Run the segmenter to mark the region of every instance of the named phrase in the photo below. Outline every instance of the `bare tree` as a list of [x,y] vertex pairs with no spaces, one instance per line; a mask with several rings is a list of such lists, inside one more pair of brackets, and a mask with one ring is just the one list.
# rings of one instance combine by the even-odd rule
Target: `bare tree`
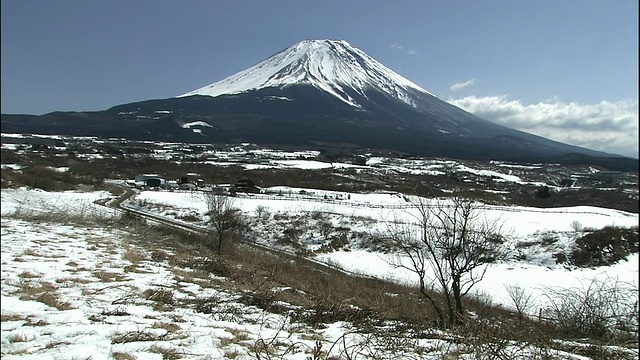
[[238,225],[240,219],[239,210],[234,207],[235,203],[234,199],[230,197],[208,192],[205,195],[205,199],[208,209],[207,215],[209,216],[211,224],[214,230],[217,254],[221,255],[226,234],[232,229]]
[[[486,264],[504,257],[506,253],[501,249],[502,237],[499,223],[483,217],[481,205],[468,199],[455,197],[445,201],[435,200],[431,203],[420,197],[415,203],[414,211],[409,213],[413,221],[409,223],[401,221],[397,218],[391,224],[387,231],[393,247],[398,251],[398,257],[393,261],[394,265],[405,268],[418,276],[420,293],[430,302],[443,324],[447,326],[454,326],[461,321],[464,316],[463,298],[475,284],[482,280],[486,271]],[[433,289],[442,292],[444,305],[433,294]]]
[[505,285],[505,289],[506,289],[509,297],[512,301],[515,307],[518,314],[518,321],[519,325],[522,325],[522,322],[527,313],[530,311],[533,305],[533,298],[532,294],[528,292],[522,287],[518,285]]

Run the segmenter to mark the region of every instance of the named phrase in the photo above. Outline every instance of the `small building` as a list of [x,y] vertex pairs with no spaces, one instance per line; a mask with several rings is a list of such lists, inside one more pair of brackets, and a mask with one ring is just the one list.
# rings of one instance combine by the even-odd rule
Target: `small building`
[[231,189],[231,192],[235,192],[256,193],[260,193],[261,189],[260,187],[256,185],[253,181],[247,178],[243,178],[241,179],[240,179],[235,183]]
[[137,187],[142,187],[144,186],[154,188],[160,187],[166,182],[163,178],[156,174],[145,174],[141,175],[135,175],[135,183]]
[[[185,185],[186,190],[197,190],[197,188],[201,188],[205,186],[204,180],[202,179],[201,178],[200,174],[196,173],[186,173],[188,174],[182,176],[179,181],[180,185],[189,184],[191,185]],[[195,187],[195,189],[192,188]],[[181,188],[182,190],[182,185]]]
[[157,174],[143,174],[141,175],[136,175],[135,177],[135,181],[138,182],[144,182],[148,179],[155,178],[161,178],[161,176]]
[[158,188],[162,186],[164,182],[164,180],[160,178],[150,178],[146,180],[146,186],[150,187],[151,188]]

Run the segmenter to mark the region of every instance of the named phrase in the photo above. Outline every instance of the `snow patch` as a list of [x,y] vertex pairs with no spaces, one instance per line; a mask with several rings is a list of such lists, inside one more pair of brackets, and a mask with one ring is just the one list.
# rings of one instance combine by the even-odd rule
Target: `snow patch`
[[202,121],[196,121],[194,122],[186,123],[180,126],[183,128],[191,128],[196,126],[205,127],[212,127],[211,125],[206,122]]

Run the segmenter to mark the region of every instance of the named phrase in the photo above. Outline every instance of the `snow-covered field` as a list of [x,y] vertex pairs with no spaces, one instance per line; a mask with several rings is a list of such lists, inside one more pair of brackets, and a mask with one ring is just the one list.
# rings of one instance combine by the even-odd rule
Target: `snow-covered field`
[[[214,288],[207,288],[188,282],[175,272],[175,266],[148,259],[148,249],[137,248],[131,241],[131,235],[118,229],[88,224],[84,226],[15,219],[7,216],[19,212],[33,214],[51,212],[60,207],[70,216],[83,216],[89,213],[107,216],[112,212],[91,202],[109,195],[106,193],[48,192],[19,190],[2,190],[2,314],[1,339],[3,359],[192,359],[250,358],[255,343],[279,342],[267,349],[275,354],[289,352],[288,359],[305,359],[317,345],[315,340],[321,340],[325,347],[332,344],[349,331],[349,324],[335,323],[322,330],[311,329],[301,324],[294,324],[285,316],[267,313],[259,309],[236,302],[236,295]],[[204,313],[185,308],[161,309],[154,306],[154,295],[170,292],[177,300],[211,299],[216,304],[215,313]],[[359,336],[354,334],[350,342]]]
[[[639,255],[635,254],[624,261],[611,266],[592,269],[573,268],[557,264],[552,254],[558,251],[570,252],[576,239],[581,233],[576,227],[588,227],[598,229],[611,225],[626,227],[638,226],[639,215],[616,210],[585,206],[547,209],[520,207],[484,206],[486,219],[498,221],[514,252],[525,256],[526,260],[514,260],[489,265],[484,280],[473,289],[479,295],[489,295],[493,301],[506,307],[513,307],[506,288],[510,286],[521,286],[542,303],[549,287],[580,287],[589,283],[592,279],[610,277],[638,288],[639,280]],[[408,197],[392,193],[356,194],[317,190],[278,187],[266,189],[269,193],[282,194],[282,196],[254,196],[236,198],[234,205],[247,214],[255,214],[258,207],[271,213],[301,214],[310,213],[327,213],[335,223],[346,223],[346,219],[356,218],[361,220],[348,223],[352,231],[374,234],[385,230],[385,222],[400,217],[410,222],[415,214]],[[347,251],[337,251],[316,255],[317,259],[343,268],[350,271],[405,283],[416,283],[415,274],[392,265],[393,261],[386,254],[351,248]],[[178,212],[197,214],[204,219],[207,209],[202,193],[145,191],[136,196],[136,200],[147,205],[158,204],[166,206],[165,215],[169,216]],[[281,229],[270,229],[271,233],[262,234],[262,242],[269,245]],[[558,239],[553,244],[543,245],[541,239],[547,235]],[[318,241],[319,234],[312,234],[305,240],[311,243]]]
[[[270,358],[303,359],[313,357],[314,349],[321,347],[326,355],[344,356],[348,346],[362,350],[360,358],[394,358],[401,357],[439,359],[457,346],[440,339],[411,339],[411,349],[432,349],[422,355],[391,353],[358,344],[373,340],[355,332],[348,323],[330,323],[322,330],[291,322],[289,318],[238,303],[234,295],[222,289],[203,287],[194,282],[187,282],[176,267],[150,258],[148,249],[138,247],[128,232],[108,225],[63,225],[56,221],[38,220],[29,221],[11,216],[17,214],[33,216],[62,212],[71,216],[108,218],[117,214],[92,202],[113,196],[106,192],[47,192],[22,189],[2,189],[2,314],[1,339],[3,359],[144,359],[183,358],[195,359],[256,358],[255,345],[261,341],[274,345]],[[547,288],[581,286],[598,277],[610,277],[638,288],[638,253],[613,266],[590,269],[580,269],[556,264],[549,251],[570,249],[578,231],[578,226],[600,228],[608,225],[635,226],[639,220],[638,214],[593,207],[549,209],[486,207],[486,216],[500,221],[514,252],[525,253],[525,260],[514,259],[489,265],[485,278],[475,289],[477,293],[505,306],[511,306],[505,286],[520,285],[543,304]],[[351,194],[305,189],[275,188],[270,196],[238,197],[235,205],[252,218],[263,216],[265,220],[253,222],[266,245],[279,234],[269,223],[276,214],[299,218],[308,213],[324,214],[322,218],[336,226],[345,225],[364,236],[383,230],[382,221],[397,216],[411,217],[406,197],[396,194]],[[368,251],[355,243],[343,250],[318,254],[316,258],[352,271],[406,283],[415,282],[413,275],[390,265],[384,254]],[[189,215],[203,219],[206,207],[201,193],[148,191],[140,193],[132,203],[174,218]],[[218,312],[205,314],[190,308],[157,308],[153,294],[165,294],[169,289],[176,300],[214,298],[221,304]],[[320,234],[306,233],[300,238],[311,246],[321,240]],[[552,235],[558,240],[544,247],[539,239]],[[558,352],[560,358],[584,358]],[[526,351],[520,351],[520,358],[528,358]]]

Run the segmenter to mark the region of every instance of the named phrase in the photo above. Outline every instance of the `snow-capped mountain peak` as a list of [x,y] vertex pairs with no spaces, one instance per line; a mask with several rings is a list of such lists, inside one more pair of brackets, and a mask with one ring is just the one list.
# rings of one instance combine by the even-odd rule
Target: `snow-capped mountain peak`
[[203,95],[215,97],[226,94],[235,94],[270,87],[280,88],[290,85],[310,85],[322,90],[355,107],[361,107],[357,100],[350,96],[353,92],[366,97],[366,90],[377,90],[412,106],[417,107],[415,92],[432,95],[427,91],[391,70],[344,40],[305,40],[292,46],[243,71],[237,73],[222,80],[179,96]]

